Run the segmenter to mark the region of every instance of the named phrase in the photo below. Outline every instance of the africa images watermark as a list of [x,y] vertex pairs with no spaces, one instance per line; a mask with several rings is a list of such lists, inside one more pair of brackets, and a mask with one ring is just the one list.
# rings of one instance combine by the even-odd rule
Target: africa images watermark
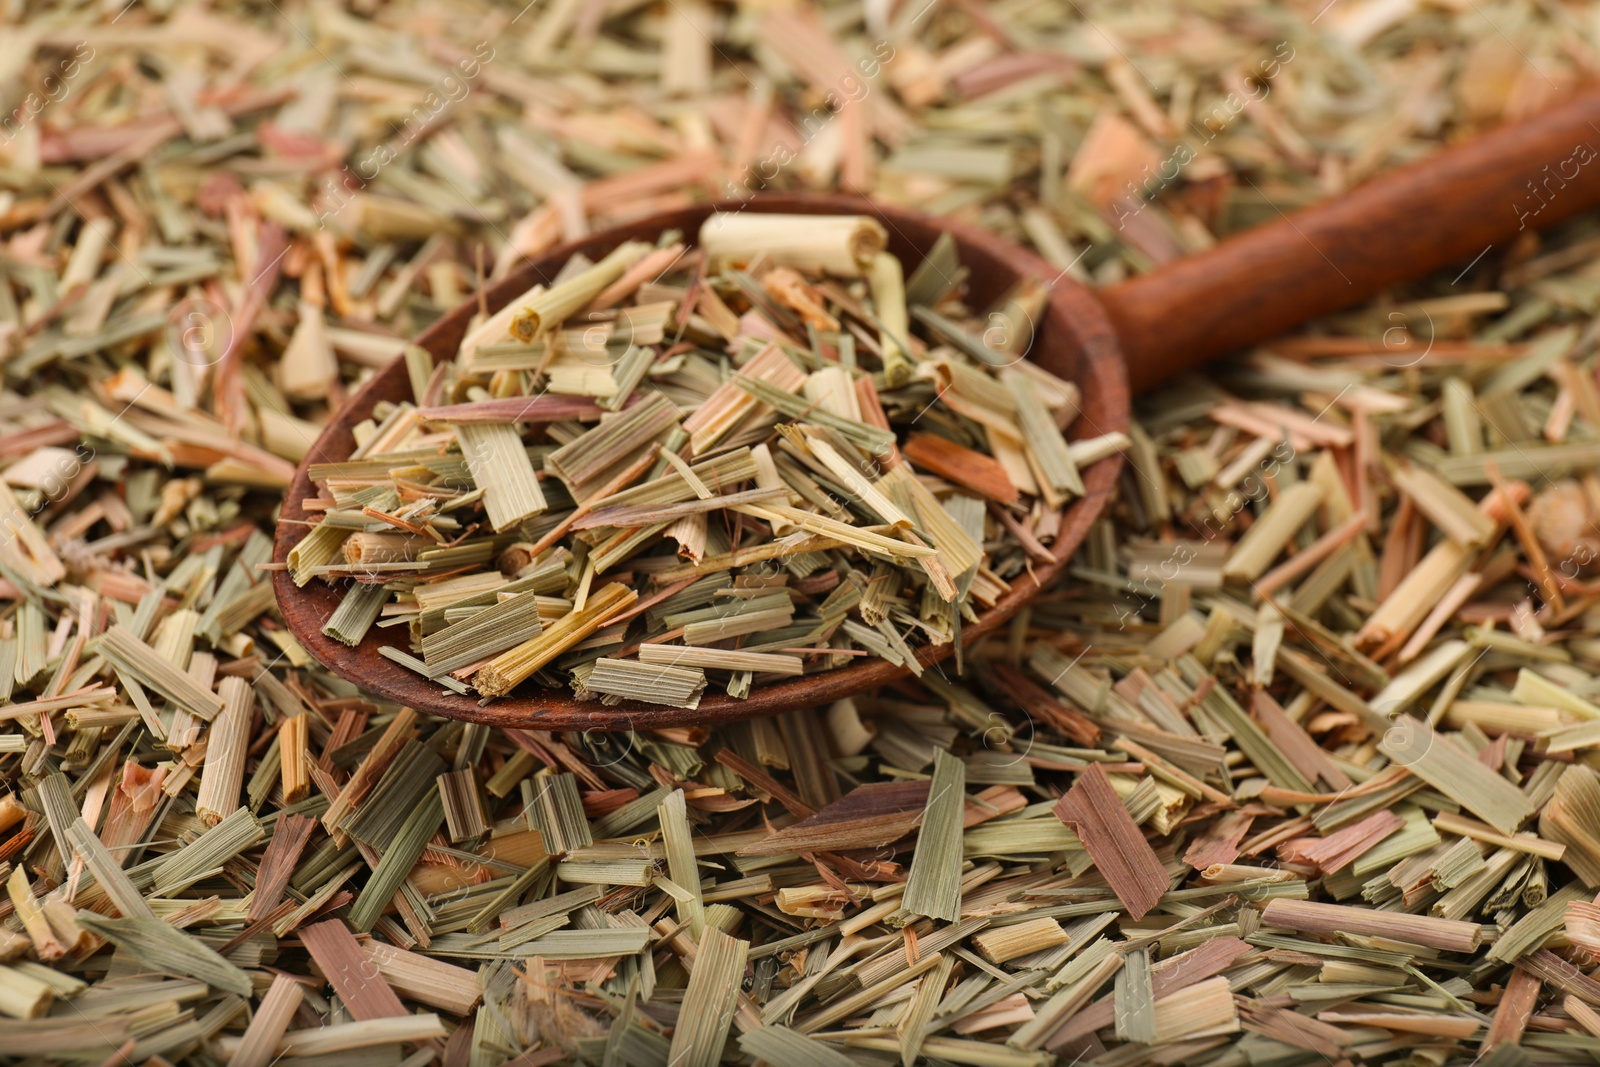
[[95,49],[85,41],[78,45],[69,56],[61,60],[53,70],[43,78],[38,88],[27,93],[15,108],[0,120],[0,136],[7,145],[48,107],[63,100],[69,94],[72,82],[87,63],[95,57]]
[[24,526],[31,526],[34,520],[50,506],[63,500],[75,487],[78,477],[87,465],[95,461],[98,453],[86,442],[79,441],[72,452],[62,451],[53,462],[51,468],[38,478],[33,487],[38,495],[31,503],[18,499],[17,504],[0,513],[0,544],[9,544],[21,537]]
[[[1523,200],[1533,206],[1526,208],[1520,205],[1512,205],[1518,221],[1518,231],[1526,229],[1529,220],[1538,216],[1570,182],[1577,178],[1582,167],[1593,161],[1597,156],[1596,149],[1586,142],[1575,145],[1570,155],[1554,165],[1555,172],[1548,163],[1542,169],[1543,180],[1531,179],[1526,183],[1529,193]],[[1572,171],[1567,172],[1569,164]]]

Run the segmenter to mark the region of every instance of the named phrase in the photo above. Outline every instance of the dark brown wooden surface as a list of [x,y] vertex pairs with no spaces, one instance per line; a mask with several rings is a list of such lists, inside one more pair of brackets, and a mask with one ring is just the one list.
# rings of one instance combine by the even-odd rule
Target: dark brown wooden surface
[[[495,311],[537,282],[546,282],[575,251],[596,259],[626,238],[653,239],[665,229],[679,229],[693,242],[701,223],[713,210],[872,215],[883,222],[890,235],[890,251],[914,266],[943,231],[957,240],[961,263],[971,269],[969,284],[973,306],[984,307],[1026,274],[1052,284],[1051,297],[1028,357],[1083,388],[1083,412],[1070,432],[1074,439],[1127,429],[1129,397],[1122,361],[1104,311],[1090,292],[1062,278],[1041,259],[992,234],[950,221],[845,196],[772,196],[711,204],[643,219],[556,249],[489,289],[488,304]],[[614,707],[575,699],[570,691],[541,690],[525,684],[515,695],[481,706],[475,698],[452,694],[378,654],[383,643],[406,647],[406,635],[395,629],[373,630],[359,646],[351,649],[321,634],[344,589],[317,580],[300,589],[281,569],[272,578],[286,625],[312,656],[338,675],[382,698],[444,716],[540,730],[614,730],[729,721],[825,704],[902,678],[909,672],[879,659],[755,688],[745,701],[711,693],[693,710],[627,702]],[[353,429],[381,401],[410,399],[410,384],[401,360],[374,375],[348,402],[315,443],[288,490],[275,534],[274,561],[281,564],[308,528],[302,501],[316,493],[307,476],[308,464],[345,459],[354,449]],[[1058,574],[1107,503],[1121,466],[1121,457],[1101,461],[1083,473],[1087,495],[1067,507],[1055,550],[1058,561],[1017,579],[1006,597],[964,630],[965,642],[975,641],[1002,624]],[[450,312],[417,340],[437,359],[452,359],[477,305],[474,300]],[[931,664],[953,653],[949,646],[920,648],[921,663]]]
[[[1590,90],[1549,112],[1495,131],[1378,178],[1345,195],[1230,238],[1207,252],[1183,259],[1099,293],[1115,327],[1135,393],[1207,361],[1281,335],[1318,316],[1357,306],[1384,289],[1446,268],[1503,255],[1521,233],[1543,228],[1600,204],[1600,91]],[[1404,324],[1419,345],[1429,340],[1427,322]],[[1465,277],[1453,292],[1468,292]]]

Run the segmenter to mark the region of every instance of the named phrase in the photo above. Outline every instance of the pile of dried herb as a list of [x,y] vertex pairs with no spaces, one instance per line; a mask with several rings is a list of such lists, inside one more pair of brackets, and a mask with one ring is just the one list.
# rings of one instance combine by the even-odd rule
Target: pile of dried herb
[[1026,359],[1026,331],[1010,331],[1010,347],[992,347],[981,338],[991,314],[1038,321],[1047,290],[1028,282],[987,310],[963,306],[964,273],[947,234],[907,277],[874,218],[749,213],[712,214],[692,251],[672,232],[652,245],[628,241],[595,263],[576,255],[555,276],[469,328],[454,362],[432,373],[424,353],[413,358],[415,403],[387,404],[358,429],[355,455],[311,467],[322,518],[289,557],[295,581],[353,582],[324,632],[354,646],[375,626],[400,630],[384,653],[455,689],[498,698],[527,681],[570,686],[582,697],[696,707],[709,680],[740,698],[756,683],[874,656],[921,673],[914,645],[960,643],[962,624],[994,604],[1031,555],[1048,560],[1063,506],[1084,492],[1077,466],[1125,447],[1121,433],[1068,445],[1062,434],[1077,416],[1079,391]]
[[970,221],[1031,245],[1072,278],[1108,284],[1547,103],[1600,66],[1600,31],[1579,5],[1318,0],[1252,7],[1049,0],[759,4],[234,3],[9,7],[0,37],[0,827],[0,1052],[22,1064],[639,1064],[1299,1065],[1592,1063],[1600,1044],[1600,701],[1596,225],[1521,240],[1143,403],[1121,497],[1055,589],[964,661],[841,704],[725,727],[610,735],[491,730],[420,715],[363,694],[318,668],[281,626],[262,567],[279,495],[334,406],[430,323],[524,259],[628,217],[764,188],[845,188]]

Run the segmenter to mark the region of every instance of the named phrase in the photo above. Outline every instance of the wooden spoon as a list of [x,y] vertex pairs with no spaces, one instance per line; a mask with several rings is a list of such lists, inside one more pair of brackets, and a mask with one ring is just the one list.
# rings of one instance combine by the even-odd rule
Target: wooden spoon
[[[836,195],[776,195],[706,204],[621,225],[553,250],[487,290],[491,312],[552,275],[576,252],[595,260],[625,239],[652,239],[671,228],[691,239],[713,210],[872,215],[885,224],[892,253],[914,266],[943,231],[955,238],[974,306],[986,306],[1026,275],[1051,285],[1051,296],[1027,357],[1082,387],[1083,408],[1070,433],[1075,439],[1128,429],[1130,384],[1143,389],[1211,359],[1276,336],[1320,315],[1356,305],[1392,285],[1456,264],[1468,266],[1532,228],[1542,228],[1600,203],[1600,92],[1590,92],[1538,117],[1497,131],[1376,180],[1345,196],[1301,211],[1110,289],[1091,292],[1012,243],[967,225],[892,206]],[[903,678],[908,670],[877,659],[754,688],[744,701],[709,693],[696,710],[626,702],[612,707],[525,685],[516,695],[480,705],[476,697],[455,695],[378,654],[380,645],[405,642],[395,631],[374,629],[357,648],[348,648],[321,633],[343,590],[315,580],[300,589],[280,567],[272,578],[284,621],[306,650],[331,671],[381,698],[447,717],[542,730],[609,730],[714,723],[816,707]],[[341,460],[354,450],[353,430],[381,402],[411,398],[404,362],[397,360],[366,383],[332,419],[294,475],[275,531],[274,561],[281,565],[308,528],[302,500],[314,496],[308,464]],[[1084,470],[1085,496],[1065,508],[1052,562],[1014,580],[1010,592],[963,632],[968,644],[994,631],[1058,576],[1108,502],[1123,462],[1117,456]],[[437,360],[452,359],[478,305],[473,300],[445,315],[417,340]],[[954,650],[949,645],[918,650],[924,666],[944,658]]]

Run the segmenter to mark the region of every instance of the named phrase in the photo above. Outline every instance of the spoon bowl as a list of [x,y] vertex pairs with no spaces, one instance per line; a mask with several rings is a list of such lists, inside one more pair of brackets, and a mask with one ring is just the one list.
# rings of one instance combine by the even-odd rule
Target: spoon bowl
[[[1071,439],[1127,430],[1130,402],[1124,366],[1106,311],[1094,296],[1034,255],[997,236],[960,223],[843,195],[782,195],[708,203],[640,219],[564,245],[522,266],[485,292],[491,313],[536,284],[549,282],[570,256],[580,253],[595,261],[625,240],[653,240],[665,230],[678,230],[692,243],[706,217],[718,211],[872,216],[881,222],[889,235],[889,251],[913,269],[944,232],[954,239],[961,264],[968,269],[967,296],[971,306],[986,307],[1027,276],[1051,287],[1042,322],[1036,323],[1027,358],[1082,389],[1081,412],[1068,433]],[[526,683],[511,695],[486,703],[445,689],[379,654],[381,645],[406,645],[403,632],[372,628],[360,644],[350,648],[321,632],[344,594],[344,588],[315,579],[299,588],[281,566],[272,577],[284,623],[308,652],[333,673],[388,701],[452,718],[536,730],[618,730],[718,723],[826,704],[906,677],[910,669],[877,658],[755,687],[744,700],[708,691],[697,708],[686,709],[629,701],[608,705]],[[403,360],[397,360],[368,380],[333,417],[296,471],[278,518],[273,558],[280,566],[311,526],[302,501],[317,495],[308,473],[311,464],[344,460],[355,450],[354,430],[380,403],[411,399],[411,386]],[[1109,500],[1123,460],[1113,456],[1082,470],[1086,494],[1066,506],[1052,552],[1056,559],[1013,578],[1010,590],[961,631],[966,646],[999,628],[1059,574]],[[450,311],[416,340],[437,362],[452,360],[478,307],[475,299]],[[956,645],[922,645],[914,649],[924,667],[952,655]]]
[[[1037,324],[1028,358],[1082,388],[1082,410],[1068,434],[1078,439],[1128,428],[1130,386],[1148,388],[1220,355],[1247,349],[1319,316],[1353,307],[1396,284],[1465,265],[1451,286],[1508,255],[1527,255],[1529,234],[1600,205],[1600,166],[1582,166],[1552,187],[1551,167],[1592,158],[1600,119],[1600,91],[1590,89],[1545,113],[1468,141],[1342,195],[1223,241],[1199,254],[1169,260],[1148,274],[1091,293],[1008,241],[963,224],[840,195],[781,195],[707,204],[638,220],[551,251],[487,291],[494,310],[554,273],[575,252],[597,259],[625,239],[653,239],[669,228],[691,237],[714,210],[871,215],[890,234],[889,251],[915,265],[944,231],[955,239],[973,307],[989,305],[1022,277],[1032,276],[1050,289],[1043,321]],[[904,677],[909,670],[877,659],[755,688],[744,701],[708,695],[696,709],[580,701],[567,692],[531,691],[486,704],[447,692],[378,654],[385,637],[373,633],[352,650],[321,633],[341,591],[318,581],[299,589],[280,567],[273,580],[284,622],[309,652],[335,673],[385,699],[450,717],[540,730],[607,730],[715,723],[824,705]],[[366,383],[328,425],[291,483],[276,532],[273,560],[281,565],[307,529],[302,501],[313,494],[306,464],[346,458],[354,450],[353,429],[381,401],[406,399],[411,391],[403,362],[398,360]],[[994,631],[1058,576],[1108,502],[1122,465],[1116,456],[1082,471],[1087,493],[1064,510],[1051,562],[1013,580],[1010,591],[961,634],[967,645]],[[477,307],[473,301],[444,316],[417,341],[437,360],[452,359]],[[1370,349],[1400,371],[1427,362],[1433,334],[1404,322],[1400,350],[1389,349],[1390,328]],[[1121,238],[1150,240],[1159,227],[1138,231],[1137,206],[1120,205],[1118,225],[1135,216],[1135,229]],[[920,663],[930,665],[955,651],[949,645],[919,647]]]

